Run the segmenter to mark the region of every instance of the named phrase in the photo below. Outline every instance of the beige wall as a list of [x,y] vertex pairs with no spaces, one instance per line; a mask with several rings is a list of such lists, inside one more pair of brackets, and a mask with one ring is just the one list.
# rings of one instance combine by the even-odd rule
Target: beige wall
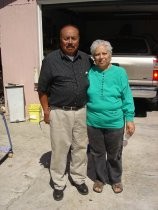
[[5,6],[3,8],[1,4],[0,17],[0,39],[2,59],[2,66],[3,72],[4,86],[10,83],[20,84],[24,84],[24,93],[26,104],[26,113],[27,111],[27,106],[31,103],[39,103],[37,93],[34,89],[34,79],[35,69],[39,69],[39,60],[38,56],[39,52],[38,45],[38,31],[37,26],[38,28],[37,17],[37,5],[35,0],[21,0],[13,1],[7,1],[12,3],[3,5]]

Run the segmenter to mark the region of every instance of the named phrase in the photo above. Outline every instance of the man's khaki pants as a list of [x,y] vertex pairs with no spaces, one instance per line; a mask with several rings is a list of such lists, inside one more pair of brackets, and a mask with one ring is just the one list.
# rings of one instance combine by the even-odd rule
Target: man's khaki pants
[[86,115],[86,108],[82,108],[76,111],[65,111],[61,109],[51,109],[50,116],[50,132],[52,151],[50,170],[51,175],[54,183],[54,188],[61,190],[65,188],[69,175],[65,174],[67,163],[67,157],[69,150],[71,151],[70,166],[70,175],[74,182],[79,185],[85,182],[87,171],[87,148],[88,140],[87,136]]

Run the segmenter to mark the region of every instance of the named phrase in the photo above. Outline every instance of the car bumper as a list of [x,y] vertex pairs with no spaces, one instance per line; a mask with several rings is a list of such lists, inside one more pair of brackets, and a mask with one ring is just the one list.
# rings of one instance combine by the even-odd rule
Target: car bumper
[[132,90],[133,97],[140,98],[155,98],[157,96],[158,88],[156,87],[143,87],[135,86],[131,86],[131,90]]

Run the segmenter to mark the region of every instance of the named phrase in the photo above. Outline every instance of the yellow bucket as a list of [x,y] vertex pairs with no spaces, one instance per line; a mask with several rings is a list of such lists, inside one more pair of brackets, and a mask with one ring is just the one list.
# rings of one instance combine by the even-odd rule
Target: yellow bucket
[[29,121],[32,122],[40,122],[41,120],[41,115],[42,109],[40,104],[30,104],[28,108],[29,114]]

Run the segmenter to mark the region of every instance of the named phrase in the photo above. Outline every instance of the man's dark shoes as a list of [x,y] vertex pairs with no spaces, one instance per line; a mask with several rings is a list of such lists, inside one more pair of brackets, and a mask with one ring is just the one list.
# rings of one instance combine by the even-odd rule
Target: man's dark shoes
[[88,193],[88,188],[86,184],[84,183],[80,185],[75,184],[75,186],[80,194],[85,195],[89,194]]
[[53,195],[54,199],[54,200],[59,201],[63,199],[64,195],[63,190],[54,189]]

